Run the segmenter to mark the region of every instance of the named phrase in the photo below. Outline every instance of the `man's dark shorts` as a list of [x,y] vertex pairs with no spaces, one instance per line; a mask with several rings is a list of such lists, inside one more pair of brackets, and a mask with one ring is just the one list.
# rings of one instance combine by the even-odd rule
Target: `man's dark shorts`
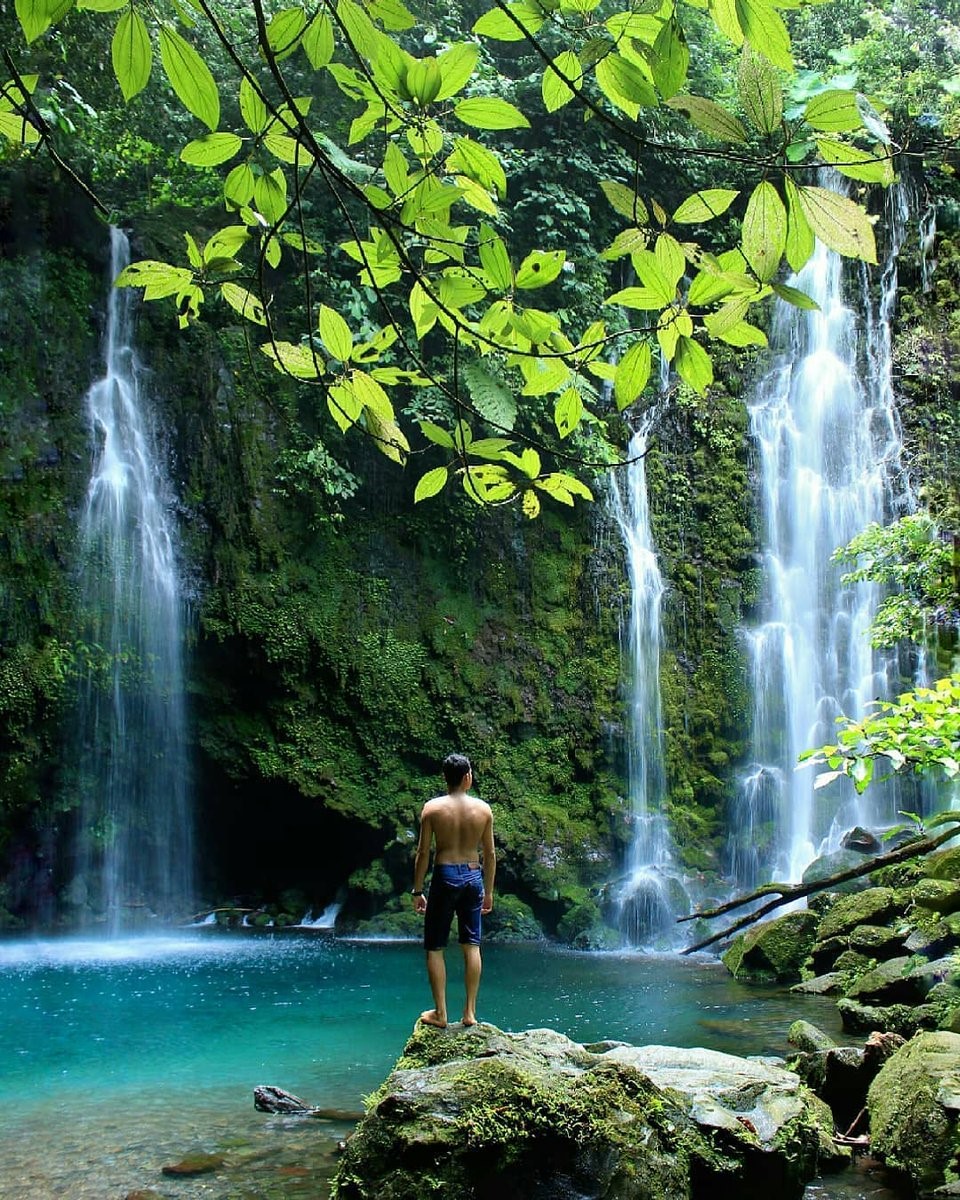
[[424,946],[427,951],[446,948],[454,915],[458,918],[459,943],[463,945],[479,945],[481,940],[481,910],[483,898],[482,870],[474,864],[439,864],[434,867],[428,897],[424,928]]

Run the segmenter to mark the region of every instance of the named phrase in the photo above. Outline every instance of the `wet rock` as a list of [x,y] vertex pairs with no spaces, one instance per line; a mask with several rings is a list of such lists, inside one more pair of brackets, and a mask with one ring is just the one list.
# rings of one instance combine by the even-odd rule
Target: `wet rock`
[[793,912],[755,926],[736,939],[722,957],[722,961],[736,978],[758,981],[787,982],[800,979],[802,965],[810,953],[818,923],[817,915],[807,910]]
[[883,926],[865,924],[856,927],[847,935],[848,945],[850,949],[864,953],[878,960],[890,959],[902,954],[904,944],[908,936],[905,931],[893,929]]
[[841,840],[841,844],[844,849],[852,851],[861,855],[875,855],[880,853],[883,848],[881,841],[872,833],[859,825],[844,834]]
[[923,909],[946,915],[960,912],[960,883],[950,880],[928,878],[918,882],[911,890],[912,903]]
[[887,1164],[907,1173],[916,1191],[921,1195],[929,1195],[955,1177],[960,1157],[960,1139],[957,1122],[957,1103],[960,1098],[960,1035],[947,1032],[926,1032],[919,1034],[893,1054],[882,1068],[869,1090],[868,1105],[870,1116],[872,1151],[884,1158]]
[[422,1200],[426,1177],[435,1192],[468,1200],[537,1200],[574,1196],[581,1200],[705,1200],[723,1192],[748,1200],[799,1197],[812,1169],[834,1156],[830,1112],[792,1073],[767,1062],[702,1050],[614,1045],[597,1054],[549,1029],[510,1034],[485,1025],[466,1031],[438,1031],[419,1025],[344,1153],[333,1190],[337,1200]]
[[942,880],[960,881],[960,847],[953,847],[948,849],[941,850],[927,856],[924,862],[924,875],[931,878]]
[[124,1200],[164,1200],[161,1194],[151,1189],[143,1189],[130,1192],[124,1197]]
[[790,1026],[787,1036],[788,1043],[801,1051],[810,1052],[826,1051],[835,1047],[836,1043],[830,1036],[811,1023],[805,1020],[798,1019]]
[[851,1033],[871,1033],[875,1031],[890,1032],[909,1037],[921,1030],[936,1030],[942,1017],[939,1006],[934,1004],[872,1006],[850,998],[841,998],[837,1005],[844,1029]]
[[187,1177],[211,1173],[221,1168],[224,1164],[224,1159],[221,1155],[198,1152],[187,1155],[176,1164],[162,1166],[162,1174],[168,1176]]
[[921,954],[930,959],[940,957],[949,950],[957,948],[960,943],[960,914],[951,914],[923,928],[916,928],[911,931],[904,944],[904,949],[907,953]]
[[793,985],[791,991],[803,994],[822,995],[841,995],[847,978],[842,972],[829,972]]
[[848,1129],[864,1107],[869,1086],[879,1069],[879,1065],[871,1069],[866,1064],[864,1048],[850,1046],[833,1046],[827,1049],[803,1052],[790,1061],[790,1066],[801,1078],[829,1107],[839,1130]]
[[[844,849],[823,855],[813,860],[803,873],[801,882],[808,884],[827,879],[843,871],[863,866],[864,855],[848,849]],[[860,876],[832,886],[831,890],[837,893],[848,894],[862,892],[871,886],[867,876]]]
[[887,887],[873,887],[854,895],[842,896],[823,917],[817,930],[817,942],[849,932],[858,926],[868,924],[882,924],[896,909],[896,900],[894,889]]
[[875,1004],[883,1006],[902,1003],[907,1004],[921,1000],[928,989],[924,987],[922,977],[913,972],[913,960],[906,955],[882,963],[857,978],[846,990],[846,995],[865,1004]]

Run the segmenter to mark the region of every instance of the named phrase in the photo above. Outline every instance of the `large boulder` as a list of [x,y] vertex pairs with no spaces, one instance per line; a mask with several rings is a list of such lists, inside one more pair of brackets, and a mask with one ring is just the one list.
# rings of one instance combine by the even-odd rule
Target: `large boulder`
[[817,931],[817,940],[821,942],[829,938],[848,933],[858,926],[870,924],[881,925],[896,909],[896,896],[894,890],[888,887],[873,887],[859,893],[842,897],[824,914]]
[[582,1200],[696,1200],[726,1193],[745,1200],[800,1197],[806,1180],[835,1160],[830,1112],[792,1073],[766,1060],[744,1059],[708,1050],[601,1043],[586,1048],[549,1029],[509,1034],[488,1025],[441,1031],[418,1024],[392,1074],[373,1097],[367,1114],[348,1144],[334,1183],[334,1200],[420,1200],[428,1194],[456,1195],[462,1200],[547,1200],[574,1196]]
[[923,1196],[955,1179],[960,1168],[960,1134],[957,1129],[960,1110],[960,1034],[939,1031],[919,1033],[890,1057],[871,1085],[868,1094],[872,1150],[892,1166],[907,1173],[917,1193]]
[[798,910],[755,926],[736,939],[722,957],[724,963],[735,978],[763,982],[791,982],[800,979],[802,966],[811,950],[819,920],[816,914],[807,910]]

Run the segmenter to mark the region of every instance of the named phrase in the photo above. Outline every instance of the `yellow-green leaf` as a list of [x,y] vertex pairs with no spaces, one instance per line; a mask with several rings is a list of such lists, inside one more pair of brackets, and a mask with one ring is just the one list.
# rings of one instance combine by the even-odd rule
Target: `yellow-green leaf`
[[877,263],[876,248],[872,222],[863,207],[847,197],[821,187],[813,186],[802,186],[798,189],[800,206],[814,234],[826,246],[842,256],[859,259],[868,263]]
[[774,185],[768,181],[763,181],[754,190],[748,202],[742,229],[742,242],[744,256],[761,281],[768,282],[777,272],[785,246],[787,230],[787,216],[785,207]]
[[225,198],[236,206],[241,207],[250,203],[254,194],[254,177],[252,169],[249,164],[243,163],[231,169],[224,182],[223,189]]
[[342,432],[346,432],[359,418],[363,410],[362,403],[356,394],[349,380],[342,380],[329,388],[327,395],[328,410]]
[[746,113],[754,127],[763,133],[772,133],[780,128],[783,110],[782,91],[778,78],[768,62],[748,43],[742,50],[738,79],[740,99]]
[[528,254],[517,270],[515,282],[518,288],[530,290],[545,286],[554,281],[561,272],[565,259],[565,251],[547,252],[536,250]]
[[633,189],[622,183],[615,181],[608,180],[601,182],[600,187],[611,206],[619,213],[640,226],[648,224],[649,216],[643,203]]
[[577,388],[571,386],[557,399],[554,410],[554,419],[561,440],[566,437],[576,429],[583,415],[583,405],[582,398]]
[[675,211],[672,218],[675,222],[683,224],[705,223],[726,211],[739,194],[737,190],[721,189],[705,189],[689,197],[681,203]]
[[254,198],[258,211],[273,224],[279,222],[285,214],[287,205],[286,194],[286,180],[282,170],[278,169],[255,178],[254,187]]
[[792,179],[786,177],[784,181],[788,220],[785,253],[787,261],[794,272],[799,272],[813,254],[815,247],[815,239],[813,231],[805,215],[801,204],[799,191]]
[[790,38],[786,25],[769,0],[735,0],[736,13],[739,24],[748,43],[774,65],[789,72],[793,69]]
[[649,381],[652,362],[652,355],[649,341],[642,340],[637,342],[627,350],[616,367],[616,373],[614,377],[614,396],[617,407],[620,412],[638,399]]
[[686,79],[690,56],[683,28],[676,19],[671,19],[664,24],[653,46],[652,69],[654,80],[663,98],[670,99],[680,90]]
[[299,44],[301,36],[307,24],[307,15],[302,7],[294,6],[279,11],[270,21],[267,27],[267,42],[276,60],[281,60],[292,54]]
[[546,15],[537,4],[521,2],[508,4],[506,13],[497,8],[493,8],[478,19],[473,26],[473,32],[500,41],[522,41],[526,35],[535,35],[544,23]]
[[817,145],[823,160],[845,176],[862,182],[877,183],[886,186],[893,183],[895,178],[891,151],[886,147],[877,144],[872,151],[864,150],[846,143],[825,139],[817,139]]
[[438,56],[437,61],[441,77],[441,85],[436,97],[437,102],[450,98],[462,89],[470,79],[475,69],[479,55],[479,47],[469,43],[456,43]]
[[416,503],[434,496],[441,492],[448,481],[449,472],[447,466],[439,466],[428,471],[419,479],[414,492],[414,502]]
[[839,89],[830,89],[809,100],[804,111],[805,120],[814,129],[825,132],[850,132],[861,128],[863,123],[857,104],[857,93],[851,90]]
[[39,130],[24,117],[9,111],[0,111],[0,134],[10,140],[25,145],[35,145],[42,139]]
[[242,140],[238,135],[227,132],[219,132],[206,135],[187,144],[180,153],[180,160],[190,165],[210,167],[224,163],[234,156],[242,147]]
[[617,108],[636,120],[641,107],[655,107],[659,103],[653,87],[638,67],[616,52],[607,55],[596,64],[595,71],[596,82],[607,99]]
[[651,291],[658,297],[661,306],[669,304],[674,300],[676,292],[676,283],[671,281],[664,272],[663,268],[655,253],[648,250],[639,250],[632,255],[631,260],[643,286]]
[[667,102],[670,107],[685,114],[696,128],[710,136],[733,143],[744,143],[747,139],[746,131],[740,119],[716,102],[697,96],[682,94],[673,96]]
[[321,305],[319,311],[318,328],[321,339],[328,352],[335,358],[345,363],[350,360],[353,348],[353,338],[349,327],[346,322],[336,311],[325,305]]
[[673,361],[675,368],[682,379],[686,382],[699,394],[703,395],[713,381],[713,370],[710,358],[702,346],[691,337],[681,336],[678,341]]
[[582,80],[582,68],[576,53],[568,50],[560,53],[544,71],[541,88],[544,104],[548,112],[555,112],[573,99],[576,93],[565,80],[569,80],[578,89]]
[[334,35],[332,22],[327,12],[321,11],[314,18],[304,33],[301,44],[313,69],[318,70],[325,66],[331,61],[334,51]]
[[266,319],[264,309],[260,299],[248,290],[230,282],[221,284],[220,289],[223,299],[237,312],[246,319],[260,326],[266,326]]
[[152,65],[152,48],[148,31],[145,23],[137,10],[131,6],[118,19],[111,45],[112,64],[125,101],[129,101],[145,87],[149,79]]
[[161,25],[159,33],[161,60],[164,71],[174,91],[186,108],[213,131],[218,128],[220,114],[220,103],[216,83],[210,69],[199,54],[176,30]]
[[459,102],[454,107],[454,115],[465,124],[474,128],[489,130],[503,130],[517,128],[530,128],[530,123],[520,110],[500,97],[473,97]]
[[479,231],[479,255],[482,267],[487,274],[493,287],[500,291],[509,291],[513,284],[513,273],[508,252],[502,239],[489,226],[481,225]]
[[241,80],[239,88],[239,105],[242,118],[249,129],[255,133],[260,133],[266,128],[269,119],[266,105],[259,92],[245,75]]

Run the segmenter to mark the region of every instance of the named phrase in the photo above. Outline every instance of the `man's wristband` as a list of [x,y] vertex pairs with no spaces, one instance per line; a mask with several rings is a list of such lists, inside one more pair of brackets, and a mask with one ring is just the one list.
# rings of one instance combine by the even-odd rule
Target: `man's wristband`
[[412,889],[410,894],[414,897],[420,897],[424,895],[424,892],[421,888],[420,890],[416,889]]

